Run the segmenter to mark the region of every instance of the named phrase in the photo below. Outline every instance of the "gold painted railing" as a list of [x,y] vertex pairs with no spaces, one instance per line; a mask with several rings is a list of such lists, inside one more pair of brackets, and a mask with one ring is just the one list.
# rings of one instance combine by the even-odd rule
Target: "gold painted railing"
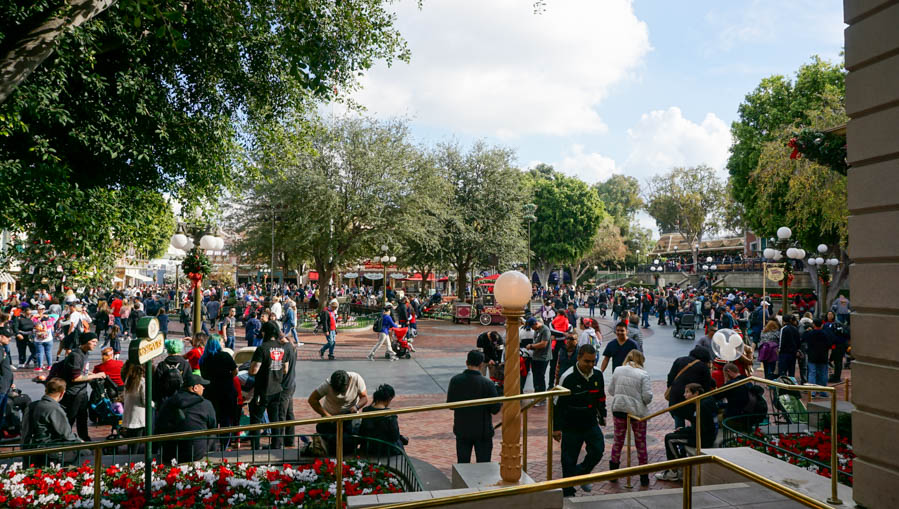
[[[96,481],[101,479],[103,449],[156,442],[202,438],[220,435],[238,436],[240,432],[259,431],[332,422],[336,424],[336,502],[339,507],[343,498],[343,426],[345,421],[421,412],[479,406],[526,399],[540,400],[571,394],[567,388],[555,387],[549,391],[454,402],[375,411],[279,422],[254,424],[239,426],[106,441],[96,441],[37,449],[22,449],[0,453],[0,460],[30,456],[37,456],[85,450],[92,450],[94,455],[94,508],[101,508],[101,483]],[[552,404],[548,404],[547,472],[550,478],[552,470]],[[523,464],[526,464],[526,445],[522,450]],[[525,416],[524,423],[525,433],[523,443],[526,444],[526,431],[527,423]]]
[[715,464],[723,467],[805,506],[820,509],[833,509],[831,506],[717,456],[703,455],[683,458],[605,472],[578,476],[523,485],[505,487],[419,501],[378,506],[382,509],[414,509],[454,505],[503,497],[577,486],[582,484],[613,480],[623,477],[645,474],[661,470],[683,469],[682,507],[688,509],[692,507],[693,467],[705,464]]
[[[638,421],[645,421],[689,405],[695,405],[695,409],[696,457],[701,454],[701,400],[716,396],[735,388],[750,383],[757,383],[777,388],[795,391],[826,392],[830,394],[831,406],[831,496],[827,501],[832,504],[841,504],[837,491],[838,476],[837,431],[837,405],[836,386],[796,385],[785,384],[753,376],[736,381],[652,413],[644,417],[638,417],[628,414],[626,421],[627,467],[631,466],[631,420]],[[626,476],[627,488],[631,487],[631,476]],[[701,470],[697,473],[701,477]]]

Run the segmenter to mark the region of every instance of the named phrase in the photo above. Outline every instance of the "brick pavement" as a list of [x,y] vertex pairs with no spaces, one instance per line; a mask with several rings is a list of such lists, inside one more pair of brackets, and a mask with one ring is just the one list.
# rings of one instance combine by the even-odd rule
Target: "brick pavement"
[[[406,453],[434,465],[449,477],[455,458],[455,445],[452,430],[452,413],[448,410],[399,415],[400,431],[411,439]],[[480,332],[499,328],[475,325],[464,327],[437,321],[421,321],[421,334],[415,343],[417,350],[416,357],[461,357],[474,346],[474,340]],[[530,410],[528,418],[528,451],[527,472],[536,480],[546,480],[547,411],[545,407],[537,407]],[[343,359],[364,359],[372,345],[372,332],[367,330],[341,332],[338,337],[336,369]],[[674,429],[670,415],[664,414],[649,422],[647,437],[649,462],[656,462],[665,460],[664,434]],[[445,394],[399,394],[393,403],[392,408],[441,403],[445,400]],[[320,334],[299,333],[306,344],[300,351],[300,361],[305,362],[330,362],[318,360],[318,345],[323,344]],[[653,382],[654,397],[649,410],[654,411],[664,408],[667,403],[664,399],[665,381],[659,380]],[[606,444],[603,458],[595,471],[606,471],[613,438],[613,428],[609,414],[609,424],[604,430]],[[594,486],[593,494],[629,492],[623,479],[618,482]],[[678,487],[678,483],[659,481],[651,476],[651,485],[647,488],[640,487],[638,479],[632,478],[633,491]],[[316,417],[305,401],[305,395],[299,395],[295,400],[296,418]],[[553,478],[561,477],[558,443],[553,442]],[[97,439],[103,439],[108,433],[107,426],[92,426],[90,434]],[[499,461],[501,432],[497,430],[493,454],[493,461]],[[632,451],[632,464],[637,465],[636,451]],[[652,330],[643,330],[645,338],[652,335]],[[311,426],[297,431],[314,432]],[[15,377],[32,376],[19,371]],[[622,464],[626,464],[626,455],[622,451]],[[498,414],[493,421],[498,424],[500,418]],[[238,346],[243,338],[237,337]],[[843,370],[849,377],[851,372]],[[578,489],[578,495],[585,494]]]

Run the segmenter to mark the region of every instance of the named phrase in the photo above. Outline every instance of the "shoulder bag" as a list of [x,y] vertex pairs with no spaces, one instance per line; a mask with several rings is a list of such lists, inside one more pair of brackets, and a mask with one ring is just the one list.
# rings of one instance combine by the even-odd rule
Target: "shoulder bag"
[[[687,365],[679,371],[672,382],[672,384],[686,371],[692,366],[699,362],[698,358]],[[670,397],[670,393],[671,387],[668,387],[664,394],[665,401],[669,401]]]

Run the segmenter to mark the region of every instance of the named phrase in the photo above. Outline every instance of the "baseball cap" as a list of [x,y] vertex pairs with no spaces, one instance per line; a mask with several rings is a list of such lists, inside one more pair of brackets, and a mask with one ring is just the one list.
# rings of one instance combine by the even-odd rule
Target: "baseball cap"
[[197,385],[209,385],[210,383],[209,381],[199,375],[195,374],[191,372],[186,374],[184,377],[183,387],[191,387]]
[[526,326],[528,327],[532,327],[537,324],[537,319],[533,317],[530,317],[526,322]]

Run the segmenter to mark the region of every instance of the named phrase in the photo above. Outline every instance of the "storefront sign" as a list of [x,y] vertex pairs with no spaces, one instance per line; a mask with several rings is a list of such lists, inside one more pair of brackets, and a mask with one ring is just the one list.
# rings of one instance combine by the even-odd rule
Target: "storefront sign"
[[768,267],[766,277],[772,281],[777,282],[784,280],[784,269],[780,267]]

